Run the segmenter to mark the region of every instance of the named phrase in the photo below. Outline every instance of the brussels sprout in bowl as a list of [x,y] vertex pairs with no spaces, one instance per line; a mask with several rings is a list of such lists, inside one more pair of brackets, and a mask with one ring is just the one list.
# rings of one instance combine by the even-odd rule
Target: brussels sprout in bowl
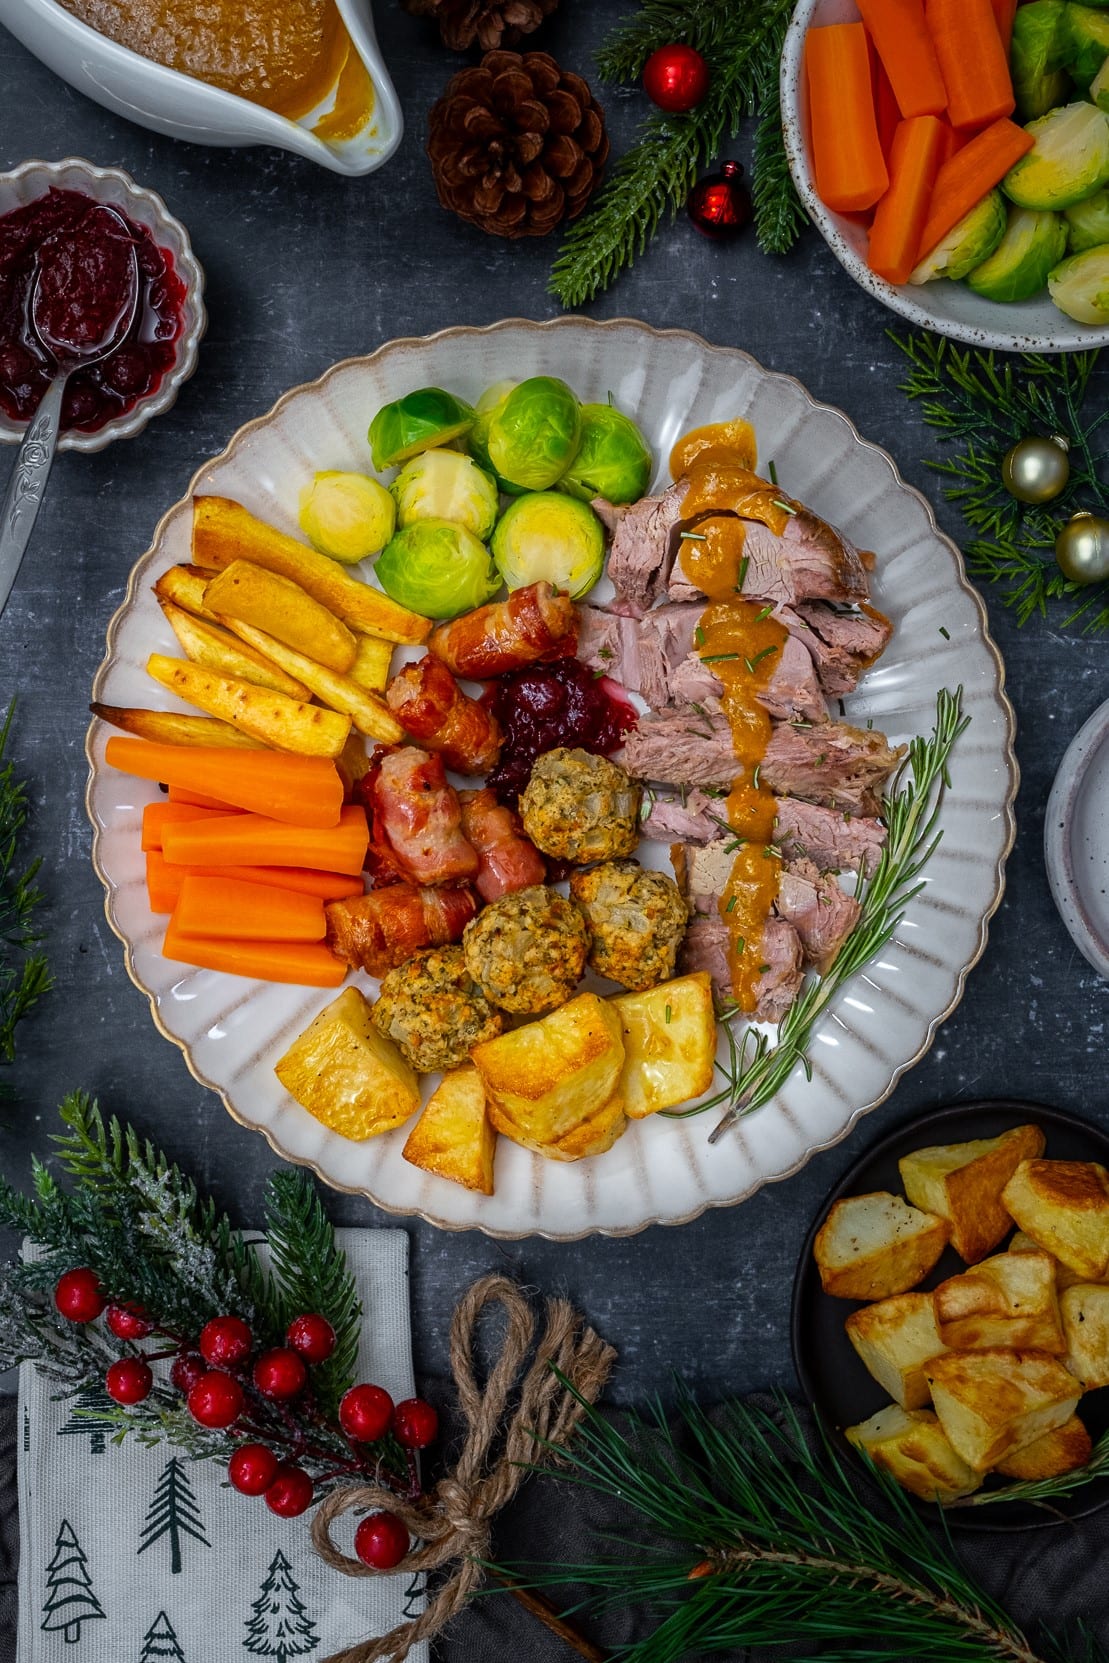
[[500,588],[501,579],[484,544],[462,525],[436,519],[418,519],[396,534],[376,560],[375,573],[384,591],[394,600],[427,618],[446,619],[486,604]]
[[606,546],[600,520],[588,504],[564,493],[547,491],[524,494],[508,506],[493,534],[492,551],[497,568],[511,591],[544,579],[576,600],[585,595],[601,577]]
[[[869,270],[866,262],[867,234],[861,222],[827,209],[816,192],[811,162],[810,128],[803,70],[805,36],[809,27],[860,20],[855,0],[798,0],[785,41],[781,70],[781,93],[785,142],[791,173],[805,208],[839,263],[867,293],[911,324],[972,345],[996,350],[1053,352],[1084,349],[1109,344],[1109,323],[1092,325],[1078,322],[1062,313],[1046,290],[1026,300],[1004,303],[976,293],[964,283],[942,278],[924,285],[891,285]],[[1053,48],[1046,44],[1039,64],[1046,75]],[[1013,119],[1027,122],[1030,113]],[[1034,0],[1029,10],[1047,0]]]
[[479,540],[486,539],[495,524],[499,503],[496,481],[470,457],[453,450],[433,448],[406,463],[389,488],[396,505],[398,523],[402,529],[420,520],[439,519],[463,526]]

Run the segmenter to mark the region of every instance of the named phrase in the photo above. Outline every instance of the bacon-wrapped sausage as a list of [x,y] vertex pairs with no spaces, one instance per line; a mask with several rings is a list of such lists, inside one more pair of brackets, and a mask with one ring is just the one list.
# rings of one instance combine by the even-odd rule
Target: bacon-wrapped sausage
[[445,664],[430,654],[404,667],[392,680],[386,692],[387,703],[409,735],[430,750],[441,755],[446,766],[462,774],[484,774],[497,763],[502,739],[501,727],[492,714],[464,693]]
[[475,884],[480,895],[487,904],[508,893],[546,882],[546,868],[542,857],[525,835],[518,815],[511,809],[499,803],[492,787],[479,790],[459,792],[463,827],[469,841],[478,852],[480,865]]
[[385,751],[376,762],[369,790],[374,842],[386,844],[400,877],[422,885],[445,884],[476,877],[479,867],[479,856],[462,831],[461,810],[457,793],[446,780],[443,759],[411,745]]
[[530,663],[573,655],[577,642],[577,616],[573,602],[544,581],[514,591],[506,601],[491,603],[436,627],[427,641],[428,651],[444,662],[456,676],[485,680]]
[[346,963],[379,978],[425,948],[445,945],[459,941],[467,924],[477,914],[479,903],[468,884],[426,889],[406,883],[326,905],[327,941],[333,952]]

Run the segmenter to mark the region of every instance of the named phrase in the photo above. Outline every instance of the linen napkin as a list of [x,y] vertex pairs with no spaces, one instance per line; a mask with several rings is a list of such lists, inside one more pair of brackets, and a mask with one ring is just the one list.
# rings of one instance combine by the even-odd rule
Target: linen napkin
[[[21,1550],[17,1663],[250,1663],[251,1656],[286,1663],[327,1654],[396,1625],[419,1607],[406,1602],[407,1577],[349,1579],[324,1566],[314,1553],[309,1534],[311,1511],[294,1520],[279,1519],[258,1499],[231,1491],[217,1463],[188,1461],[168,1443],[145,1449],[133,1438],[115,1446],[93,1422],[72,1417],[74,1400],[51,1401],[52,1385],[26,1364],[20,1371],[17,1438]],[[381,1384],[397,1401],[413,1395],[408,1278],[408,1237],[399,1230],[337,1231],[359,1287],[364,1313],[357,1377]],[[348,1516],[335,1527],[337,1540],[350,1552],[356,1520]],[[411,1651],[411,1663],[428,1663],[426,1644]]]

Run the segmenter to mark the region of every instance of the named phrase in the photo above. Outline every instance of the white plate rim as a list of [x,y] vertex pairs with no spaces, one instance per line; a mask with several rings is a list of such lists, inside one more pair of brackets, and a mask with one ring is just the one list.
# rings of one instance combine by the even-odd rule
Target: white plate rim
[[1109,699],[1094,711],[1071,741],[1058,768],[1049,796],[1045,817],[1044,850],[1048,881],[1057,910],[1074,943],[1101,978],[1109,978],[1109,945],[1093,927],[1075,874],[1071,846],[1075,806],[1084,787],[1087,773],[1100,748],[1109,741]]

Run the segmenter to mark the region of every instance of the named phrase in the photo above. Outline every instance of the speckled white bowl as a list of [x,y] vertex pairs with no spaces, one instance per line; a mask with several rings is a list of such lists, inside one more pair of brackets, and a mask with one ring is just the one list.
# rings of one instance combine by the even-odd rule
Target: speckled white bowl
[[[92,453],[103,449],[115,439],[137,436],[152,418],[167,411],[175,402],[181,386],[195,371],[200,341],[206,329],[207,317],[203,299],[205,273],[194,255],[186,228],[170,212],[160,196],[139,186],[122,170],[99,167],[82,158],[71,157],[58,162],[30,161],[0,176],[0,217],[46,194],[51,187],[79,192],[118,208],[134,223],[149,229],[156,244],[170,252],[179,277],[186,286],[182,332],[178,338],[174,363],[156,390],[140,400],[131,410],[93,432],[72,431],[61,434],[58,449]],[[21,441],[25,427],[0,411],[0,444]]]
[[787,33],[781,65],[780,87],[786,151],[791,173],[804,206],[840,264],[863,289],[912,324],[977,347],[1009,351],[1054,353],[1109,345],[1109,326],[1088,326],[1070,319],[1044,294],[1024,302],[1004,304],[983,299],[961,283],[940,280],[926,285],[891,285],[871,272],[866,262],[867,232],[861,225],[825,207],[816,192],[810,161],[810,125],[803,71],[804,40],[808,27],[860,20],[855,0],[799,0]]
[[1050,887],[1058,910],[1077,947],[1100,975],[1109,979],[1109,701],[1104,702],[1087,721],[1071,743],[1058,770],[1049,799],[1045,821],[1045,856]]

